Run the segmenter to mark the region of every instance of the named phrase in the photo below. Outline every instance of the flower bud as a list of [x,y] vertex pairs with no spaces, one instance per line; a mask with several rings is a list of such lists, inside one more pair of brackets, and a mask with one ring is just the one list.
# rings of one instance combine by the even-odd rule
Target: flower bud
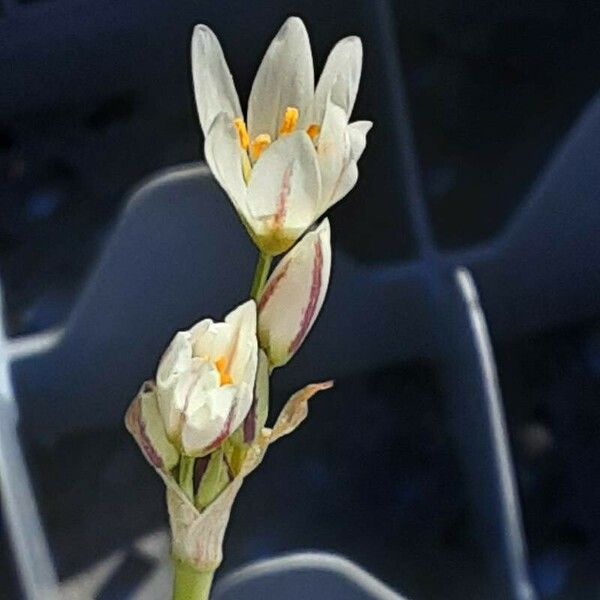
[[257,364],[256,309],[254,301],[250,300],[230,313],[223,322],[214,322],[210,319],[203,320],[187,331],[178,332],[162,357],[156,375],[156,385],[160,412],[169,439],[188,456],[202,456],[217,448],[244,420],[252,404]]
[[261,348],[265,350],[272,366],[278,367],[288,362],[301,345],[318,315],[325,297],[329,281],[331,262],[330,225],[326,218],[318,228],[308,233],[304,237],[280,262],[271,275],[258,299],[258,331]]

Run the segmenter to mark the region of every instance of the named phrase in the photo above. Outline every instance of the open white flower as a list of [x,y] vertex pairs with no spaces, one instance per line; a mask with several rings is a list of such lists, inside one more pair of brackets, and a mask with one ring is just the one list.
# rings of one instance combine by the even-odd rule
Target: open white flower
[[156,376],[156,385],[159,408],[168,437],[185,454],[191,456],[204,455],[219,446],[227,436],[241,425],[252,404],[257,363],[256,308],[254,301],[250,300],[232,311],[223,322],[214,322],[210,319],[204,319],[189,330],[177,333],[160,361]]
[[328,287],[331,265],[330,223],[326,218],[318,228],[307,233],[303,238],[288,254],[284,256],[271,275],[258,299],[258,328],[260,344],[269,358],[271,365],[278,367],[288,362],[301,345],[312,327],[321,309]]
[[347,37],[338,42],[331,52],[315,90],[312,54],[307,31],[301,19],[292,16],[284,24],[270,45],[258,71],[251,90],[246,125],[231,74],[216,36],[206,25],[196,25],[192,39],[192,68],[197,108],[205,139],[205,156],[213,174],[229,196],[254,241],[263,253],[276,255],[289,249],[310,225],[354,187],[358,177],[357,163],[366,145],[366,135],[373,123],[366,121],[348,122],[357,96],[362,66],[362,45],[358,36]]

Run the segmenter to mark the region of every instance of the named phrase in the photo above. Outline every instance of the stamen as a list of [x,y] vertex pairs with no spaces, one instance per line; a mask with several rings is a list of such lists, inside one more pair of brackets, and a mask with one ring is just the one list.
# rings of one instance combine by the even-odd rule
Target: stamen
[[316,137],[320,134],[321,127],[317,124],[312,124],[306,129],[307,133],[311,139],[312,140],[314,141]]
[[280,135],[284,135],[292,133],[295,129],[299,116],[299,110],[294,107],[287,107],[285,111],[284,117],[279,131]]
[[215,366],[220,376],[220,385],[223,386],[229,384],[233,382],[231,375],[227,371],[228,359],[224,356],[220,356],[215,362]]
[[240,145],[243,150],[247,150],[250,142],[248,133],[245,122],[242,118],[237,118],[233,120],[237,131]]
[[248,184],[252,173],[252,168],[249,157],[246,153],[242,153],[242,172],[245,183]]
[[253,161],[257,160],[265,149],[271,144],[271,138],[269,134],[259,134],[250,145],[250,155]]

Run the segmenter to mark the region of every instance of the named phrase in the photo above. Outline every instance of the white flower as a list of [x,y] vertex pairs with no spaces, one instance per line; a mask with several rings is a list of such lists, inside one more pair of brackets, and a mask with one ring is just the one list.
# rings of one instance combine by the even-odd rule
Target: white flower
[[210,319],[204,319],[189,330],[177,333],[160,361],[156,376],[156,386],[160,411],[169,439],[188,456],[201,456],[215,449],[231,433],[241,425],[252,404],[257,363],[256,308],[254,301],[250,300],[232,311],[223,322],[214,322]]
[[285,251],[331,206],[346,195],[354,186],[358,177],[357,162],[366,146],[366,135],[373,123],[366,120],[348,124],[357,94],[362,66],[362,46],[359,37],[343,38],[331,51],[315,90],[312,55],[307,31],[301,19],[292,16],[284,24],[270,45],[258,71],[251,90],[246,125],[231,74],[216,36],[206,25],[195,26],[192,39],[192,68],[197,108],[205,139],[205,157],[215,177],[227,193],[254,241],[263,253],[275,255]]
[[330,224],[326,218],[317,229],[308,233],[288,254],[284,256],[271,275],[258,299],[258,328],[260,344],[267,354],[272,365],[281,366],[289,361],[301,345],[317,317],[323,303],[328,287],[331,265]]

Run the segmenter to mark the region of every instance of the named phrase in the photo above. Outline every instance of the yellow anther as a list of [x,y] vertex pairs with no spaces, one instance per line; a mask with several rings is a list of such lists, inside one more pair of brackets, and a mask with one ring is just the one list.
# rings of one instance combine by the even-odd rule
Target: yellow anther
[[321,127],[317,124],[312,124],[306,129],[307,133],[311,139],[312,140],[314,141],[316,137],[320,134]]
[[279,131],[280,135],[290,134],[295,130],[296,126],[299,116],[299,112],[297,108],[293,107],[287,107],[285,111],[284,117]]
[[215,366],[220,376],[220,385],[223,386],[229,384],[233,382],[231,375],[227,371],[228,361],[226,357],[222,356],[215,361]]
[[270,135],[265,133],[259,135],[254,139],[250,145],[250,155],[253,161],[257,160],[265,149],[271,144],[271,139]]
[[237,131],[240,145],[243,150],[247,150],[250,142],[248,133],[245,122],[242,118],[235,118],[234,121],[234,125]]

